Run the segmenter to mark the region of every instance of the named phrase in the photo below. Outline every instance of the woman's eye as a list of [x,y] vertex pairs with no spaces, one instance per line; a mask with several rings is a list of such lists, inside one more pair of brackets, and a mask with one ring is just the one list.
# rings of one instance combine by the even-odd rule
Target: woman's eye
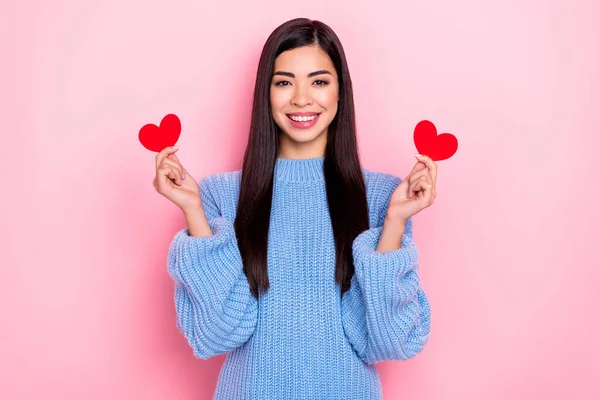
[[[283,84],[285,83],[290,83],[287,81],[280,81],[276,83],[275,82],[275,86],[288,86]],[[316,80],[315,83],[320,82],[322,82],[317,85],[319,86],[323,86],[329,83],[326,81],[320,80]]]

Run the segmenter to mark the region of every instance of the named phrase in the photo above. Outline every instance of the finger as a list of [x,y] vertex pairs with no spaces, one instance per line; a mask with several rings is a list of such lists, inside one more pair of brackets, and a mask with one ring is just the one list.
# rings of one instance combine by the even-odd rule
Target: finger
[[417,192],[419,200],[424,199],[426,199],[429,203],[433,202],[431,200],[432,194],[432,190],[431,190],[433,186],[427,179],[423,179],[416,183],[418,187],[418,192]]
[[408,186],[407,190],[407,194],[409,193],[409,189],[411,184],[418,176],[423,174],[426,169],[426,167],[421,163],[417,163],[411,172],[404,180]]
[[428,181],[427,178],[423,177],[422,179],[418,180],[415,184],[415,190],[421,192],[431,189],[431,185]]
[[169,154],[167,158],[175,161],[181,168],[181,173],[182,179],[185,179],[187,174],[187,172],[179,160],[177,156],[173,153],[171,154]]
[[421,189],[421,186],[419,185],[419,181],[415,181],[411,186],[409,193],[409,198],[412,198],[416,196],[418,197],[418,193]]
[[423,163],[419,162],[420,165],[423,165],[422,169],[412,174],[409,178],[410,182],[414,180],[419,179],[424,176],[431,182],[435,185],[435,172],[428,167]]
[[407,179],[417,172],[423,170],[427,168],[425,164],[421,162],[417,162],[413,167],[409,174],[407,175],[405,179]]
[[415,172],[408,178],[409,182],[410,183],[411,183],[423,176],[428,176],[428,169],[426,169],[426,167],[422,167],[425,169]]
[[424,199],[428,204],[429,205],[433,203],[433,199],[432,190],[431,190],[433,186],[430,182],[426,181],[422,181],[421,184],[423,190],[419,191],[422,193],[422,199]]
[[184,180],[185,178],[185,176],[188,175],[188,171],[187,170],[182,164],[176,155],[177,154],[172,153],[166,158],[176,161],[181,166],[182,172],[182,176]]
[[412,193],[409,189],[408,193],[408,197],[409,199],[413,197],[414,192],[415,192],[419,189],[416,189],[414,185],[419,179],[423,177],[427,177],[429,179],[428,169],[423,169],[425,170],[421,170],[414,173],[409,177],[408,176],[409,187],[412,188]]
[[428,156],[424,155],[419,156],[421,157],[416,157],[419,161],[425,164],[427,168],[431,171],[432,178],[432,182],[435,183],[436,182],[437,174],[437,166],[433,160]]
[[428,168],[427,171],[429,172],[425,175],[426,181],[430,186],[430,191],[433,198],[435,198],[436,194],[436,190],[434,176],[434,171],[433,171]]
[[168,176],[171,179],[179,186],[181,186],[181,177],[179,173],[178,175],[178,171],[172,169]]
[[182,174],[182,170],[177,166],[173,164],[166,163],[165,160],[162,165],[165,166],[165,165],[172,169],[180,179],[183,179]]
[[423,171],[419,171],[419,173],[414,175],[413,174],[413,179],[417,180],[421,178],[422,178],[431,185],[431,189],[432,195],[434,198],[436,194],[435,183],[432,178],[431,175],[431,171],[428,167],[427,169]]
[[412,199],[416,194],[416,192],[413,185],[412,184],[409,188],[407,197],[408,199]]
[[160,169],[163,171],[163,175],[167,178],[165,182],[173,184],[180,185],[180,183],[178,180],[179,175],[177,170],[170,166],[167,166]]
[[172,166],[167,164],[163,163],[161,167],[158,171],[159,175],[164,175],[167,179],[163,182],[168,183],[169,181],[174,182],[178,185],[181,185],[181,180],[180,176],[179,171]]
[[176,154],[175,153],[171,153],[166,157],[177,162],[181,164]]
[[429,180],[430,179],[428,175],[422,175],[422,176],[414,180],[412,184],[411,185],[411,196],[408,198],[412,198],[412,194],[414,193],[416,195],[420,198],[422,197],[420,194],[427,189],[430,189],[432,186]]
[[161,150],[156,156],[156,167],[157,171],[162,162],[168,155],[176,152],[179,148],[177,147],[172,146],[168,146]]
[[173,168],[172,173],[169,174],[169,178],[173,180],[178,186],[180,186],[182,185],[182,181],[181,174],[178,170],[174,169]]
[[413,180],[410,185],[409,187],[408,194],[407,198],[411,199],[416,196],[419,189],[418,182],[418,180]]
[[183,167],[178,163],[168,158],[165,158],[162,164],[171,166],[177,170],[180,176],[181,175],[183,174]]

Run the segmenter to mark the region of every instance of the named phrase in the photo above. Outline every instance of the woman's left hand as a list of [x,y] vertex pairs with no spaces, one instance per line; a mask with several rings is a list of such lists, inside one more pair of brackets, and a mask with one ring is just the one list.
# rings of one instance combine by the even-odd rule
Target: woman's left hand
[[406,222],[412,216],[432,204],[436,196],[435,186],[437,174],[437,166],[430,157],[424,155],[419,157],[417,162],[409,174],[399,185],[394,191],[391,196],[386,216],[386,219],[390,220]]

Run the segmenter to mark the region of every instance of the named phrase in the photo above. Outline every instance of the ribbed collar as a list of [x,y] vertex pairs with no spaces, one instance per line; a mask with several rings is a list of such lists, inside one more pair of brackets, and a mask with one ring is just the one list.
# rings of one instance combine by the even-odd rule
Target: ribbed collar
[[323,167],[324,163],[324,156],[320,156],[322,157],[299,159],[277,158],[276,161],[274,173],[274,180],[282,182],[295,182],[318,181],[323,181],[324,179]]

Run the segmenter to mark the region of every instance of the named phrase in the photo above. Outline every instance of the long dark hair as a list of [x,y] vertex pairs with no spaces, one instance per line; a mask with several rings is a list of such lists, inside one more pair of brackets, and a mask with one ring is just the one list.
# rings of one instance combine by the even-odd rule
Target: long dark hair
[[270,89],[275,59],[282,52],[307,45],[318,46],[330,57],[337,72],[339,83],[339,103],[337,113],[329,126],[323,167],[329,209],[336,252],[336,263],[335,278],[341,288],[341,295],[350,288],[350,281],[354,273],[352,243],[358,234],[369,227],[367,197],[357,146],[352,84],[343,48],[337,36],[330,27],[321,22],[304,18],[295,18],[277,27],[268,38],[261,53],[257,71],[249,137],[244,156],[236,218],[234,225],[245,272],[254,296],[258,300],[259,290],[267,291],[269,287],[267,264],[268,233],[272,201],[273,177],[278,151],[280,129],[273,119],[270,101]]

